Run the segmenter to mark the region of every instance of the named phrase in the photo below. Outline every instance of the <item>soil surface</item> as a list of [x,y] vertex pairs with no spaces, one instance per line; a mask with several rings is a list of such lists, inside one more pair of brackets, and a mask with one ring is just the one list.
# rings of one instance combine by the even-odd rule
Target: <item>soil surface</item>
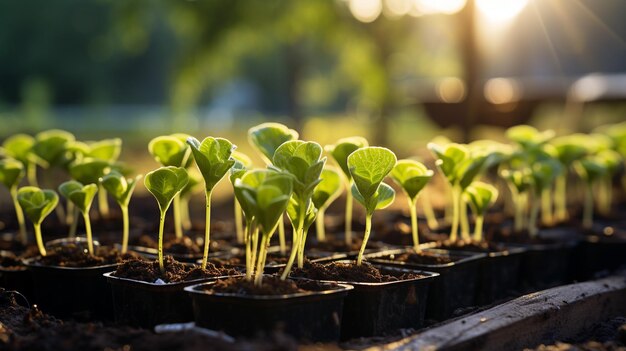
[[552,345],[541,345],[533,349],[526,349],[526,351],[626,351],[626,317],[618,317],[598,324],[589,330],[582,332],[573,340],[565,342],[557,342]]
[[248,281],[241,278],[237,278],[221,279],[204,289],[207,291],[212,291],[222,293],[226,293],[252,296],[253,295],[280,295],[302,293],[307,291],[292,280],[282,280],[278,277],[274,276],[264,276],[261,286],[256,286],[253,281]]
[[387,256],[383,256],[379,259],[397,261],[409,263],[429,265],[439,265],[448,264],[454,261],[450,256],[444,255],[437,253],[426,251],[422,251],[419,253],[413,252],[409,252],[403,253],[399,255]]
[[141,258],[137,254],[130,252],[122,255],[117,249],[106,247],[95,247],[95,255],[89,253],[81,246],[74,244],[67,244],[65,245],[56,247],[48,251],[47,256],[41,256],[36,258],[33,263],[48,266],[73,267],[92,267],[96,266],[120,263],[126,260]]
[[154,283],[159,279],[167,283],[173,283],[198,279],[232,275],[240,274],[237,270],[223,267],[208,263],[206,269],[202,269],[201,266],[185,264],[177,261],[171,256],[164,256],[164,263],[165,273],[161,273],[158,260],[151,261],[139,260],[129,260],[121,263],[113,274],[113,276]]
[[470,240],[470,241],[459,240],[454,242],[447,240],[439,243],[439,248],[451,250],[460,250],[464,251],[485,253],[494,252],[502,252],[506,251],[506,247],[501,244],[491,242]]
[[35,307],[31,309],[18,305],[12,294],[4,293],[0,290],[0,349],[8,351],[120,351],[164,351],[175,350],[188,351],[239,350],[286,351],[297,350],[297,342],[286,335],[276,334],[263,339],[229,341],[223,338],[206,335],[191,331],[156,334],[148,330],[125,327],[106,326],[99,323],[79,323],[71,321],[63,321],[43,313]]
[[[222,258],[210,258],[209,261],[214,263],[218,265],[231,266],[245,266],[246,262],[245,256],[239,255],[235,256]],[[268,253],[266,260],[266,267],[269,266],[283,265],[287,263],[289,258],[288,256],[284,256],[279,253]]]
[[[169,235],[164,238],[163,248],[166,253],[176,255],[201,255],[203,250],[202,243],[203,240],[198,240],[186,235],[179,239],[172,235]],[[137,239],[130,242],[131,245],[140,246],[154,249],[158,248],[158,241],[150,235],[145,234],[138,237]],[[222,240],[217,240],[211,239],[209,251],[213,252],[218,251],[225,247],[228,247],[228,244]]]
[[353,282],[376,283],[388,282],[418,278],[422,275],[414,274],[409,274],[403,273],[396,275],[383,274],[380,270],[367,262],[363,262],[361,266],[357,266],[355,262],[346,263],[342,262],[333,262],[325,264],[306,262],[302,269],[294,268],[290,276],[319,280],[331,280]]

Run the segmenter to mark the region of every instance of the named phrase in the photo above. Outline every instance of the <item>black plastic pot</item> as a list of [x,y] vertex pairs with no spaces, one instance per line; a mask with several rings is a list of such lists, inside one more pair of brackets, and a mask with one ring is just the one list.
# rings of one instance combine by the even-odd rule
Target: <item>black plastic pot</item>
[[112,292],[115,321],[120,324],[148,328],[152,328],[159,324],[187,322],[193,320],[193,313],[190,296],[183,289],[188,286],[217,279],[218,277],[174,283],[152,283],[113,276],[111,271],[103,275],[109,283]]
[[62,318],[73,318],[81,320],[100,319],[111,320],[113,316],[113,306],[110,289],[105,279],[102,275],[115,269],[118,264],[112,264],[90,267],[71,267],[49,266],[40,265],[33,259],[29,259],[24,262],[32,274],[34,291],[34,297],[32,303],[36,304],[44,311]]
[[405,253],[413,249],[401,249],[389,250],[366,256],[370,262],[388,264],[406,268],[424,270],[441,274],[433,282],[429,290],[427,303],[426,314],[426,319],[443,320],[453,315],[456,309],[477,305],[476,292],[478,286],[480,269],[486,254],[436,249],[425,249],[431,252],[449,256],[453,262],[446,264],[419,264],[403,262],[394,260],[395,256]]
[[33,292],[33,280],[30,271],[24,266],[20,267],[14,267],[8,268],[4,267],[0,267],[0,287],[10,291],[17,291],[30,300],[32,300]]
[[510,247],[520,247],[526,250],[522,257],[520,269],[522,284],[525,289],[539,290],[566,284],[572,280],[570,269],[573,266],[572,261],[578,241],[567,241],[544,244],[506,244]]
[[313,291],[284,295],[246,295],[211,292],[204,289],[215,282],[210,282],[184,288],[190,294],[193,301],[194,316],[196,325],[215,330],[220,330],[232,336],[254,336],[260,332],[270,332],[279,329],[300,340],[315,342],[330,342],[339,340],[344,299],[352,287],[344,284],[328,284],[328,289],[321,291]]
[[614,270],[623,265],[626,265],[626,240],[611,237],[596,235],[585,236],[577,248],[575,256],[577,259],[574,266],[576,275],[573,277],[579,280],[591,279],[596,274],[600,272],[606,272]]

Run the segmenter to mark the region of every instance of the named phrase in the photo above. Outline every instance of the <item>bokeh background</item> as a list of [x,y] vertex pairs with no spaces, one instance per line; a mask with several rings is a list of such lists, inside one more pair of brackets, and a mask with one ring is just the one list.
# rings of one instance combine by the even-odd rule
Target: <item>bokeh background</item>
[[459,141],[482,138],[501,139],[504,128],[521,122],[559,131],[588,131],[599,125],[626,119],[626,20],[626,2],[622,0],[317,0],[313,1],[259,0],[124,0],[4,0],[0,2],[0,139],[16,132],[34,133],[49,128],[67,129],[84,141],[120,135],[124,141],[123,160],[130,161],[141,173],[156,166],[147,153],[147,140],[164,133],[185,132],[200,138],[208,135],[228,137],[243,151],[252,154],[244,133],[249,127],[264,121],[279,121],[299,130],[302,138],[325,144],[355,134],[366,136],[372,144],[389,146],[402,157],[416,153],[438,134]]

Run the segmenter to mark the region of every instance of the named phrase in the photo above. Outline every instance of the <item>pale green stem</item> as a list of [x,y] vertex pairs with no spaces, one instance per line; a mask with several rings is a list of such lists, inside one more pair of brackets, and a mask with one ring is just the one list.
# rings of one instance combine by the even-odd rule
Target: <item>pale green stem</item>
[[[455,221],[454,217],[455,215],[454,214],[457,209],[454,203],[454,201],[451,202],[447,201],[444,210],[444,223],[452,225]],[[447,196],[450,197],[454,198],[454,193],[455,191],[453,186],[447,186],[446,189],[446,193],[451,195]]]
[[159,223],[159,227],[158,248],[158,256],[160,272],[163,274],[165,273],[163,254],[163,245],[164,227],[165,217],[166,211],[161,211]]
[[530,212],[529,226],[528,230],[531,237],[535,237],[538,235],[538,231],[537,222],[539,212],[540,204],[539,194],[534,193],[536,194],[535,195],[532,200],[531,213]]
[[204,246],[202,263],[201,268],[204,269],[206,268],[208,260],[209,249],[210,243],[210,226],[211,220],[210,222],[211,210],[211,190],[207,190],[205,193],[206,202],[205,215],[205,231]]
[[612,198],[612,176],[606,176],[601,178],[598,186],[598,210],[601,214],[605,216],[609,216],[611,212]]
[[262,283],[263,274],[264,270],[264,260],[267,254],[267,248],[269,243],[267,235],[262,235],[261,244],[260,243],[259,253],[257,259],[257,265],[255,273],[254,281],[256,286],[260,286]]
[[43,243],[42,235],[41,230],[41,224],[39,223],[34,223],[34,228],[37,245],[41,256],[45,256],[47,255],[45,247]]
[[257,226],[255,226],[255,227],[252,234],[252,244],[251,263],[252,275],[256,274],[255,269],[255,263],[258,259],[257,255],[259,243],[259,230]]
[[299,248],[298,247],[298,252],[297,256],[298,260],[298,268],[303,268],[304,264],[304,250],[305,248],[308,231],[303,228],[302,231]]
[[33,186],[38,187],[37,174],[37,167],[35,163],[33,162],[29,162],[26,164],[27,176],[29,185]]
[[432,204],[429,199],[429,196],[425,195],[423,195],[419,198],[421,198],[422,207],[423,207],[424,214],[426,218],[428,226],[431,230],[437,229],[439,226],[439,224],[434,211]]
[[461,236],[463,240],[470,240],[470,229],[468,215],[468,206],[466,201],[463,197],[459,195],[459,204],[461,232]]
[[320,242],[324,242],[326,241],[325,230],[325,225],[324,221],[325,215],[325,208],[320,208],[317,215],[316,222],[316,231],[317,241]]
[[519,192],[515,191],[514,196],[515,206],[514,229],[515,233],[519,233],[524,230],[525,218],[525,214],[528,203],[528,194],[524,193],[520,194]]
[[70,238],[75,238],[76,236],[77,229],[79,218],[79,210],[75,205],[72,211],[73,216],[73,220],[71,223],[68,236]]
[[17,197],[18,190],[16,185],[10,188],[10,192],[13,203],[15,210],[18,223],[19,227],[19,234],[20,240],[23,245],[26,245],[28,240],[27,239],[26,225],[22,208],[19,204]]
[[175,237],[178,239],[182,239],[183,235],[183,232],[181,216],[181,210],[180,195],[176,195],[173,200],[174,225],[175,229]]
[[585,196],[583,212],[583,218],[582,225],[583,223],[583,228],[587,229],[591,229],[593,226],[593,210],[594,212],[593,190],[592,183],[588,182],[586,189]]
[[457,241],[459,221],[460,196],[460,187],[454,186],[452,190],[452,203],[453,209],[452,214],[453,214],[451,226],[451,230],[449,239],[453,242]]
[[421,252],[421,250],[419,244],[418,222],[417,219],[417,210],[416,201],[409,199],[409,206],[411,218],[412,238],[415,252],[417,253]]
[[246,273],[245,278],[248,282],[252,280],[253,269],[253,265],[251,249],[252,233],[252,227],[251,223],[247,223],[246,230],[245,238],[246,260]]
[[122,213],[123,225],[123,229],[122,248],[121,253],[126,255],[127,251],[129,238],[129,221],[128,206],[126,205],[121,205],[120,208]]
[[85,225],[87,241],[88,246],[88,250],[91,255],[94,255],[94,251],[92,233],[90,220],[89,215],[89,210],[87,209],[88,210],[83,213],[83,217]]
[[109,207],[107,197],[107,193],[103,186],[101,184],[97,186],[99,187],[98,194],[98,200],[99,212],[101,216],[101,218],[109,218]]
[[483,240],[483,231],[484,215],[477,215],[475,221],[474,236],[474,240],[479,242]]
[[554,222],[552,210],[552,195],[551,188],[549,186],[542,190],[541,195],[541,213],[542,223],[546,225],[552,225]]
[[350,247],[352,243],[352,226],[353,204],[353,196],[351,191],[351,187],[352,181],[349,181],[348,185],[346,197],[345,216],[345,242],[347,247]]
[[556,179],[555,188],[555,220],[559,222],[563,222],[568,219],[567,204],[567,171],[566,173],[561,175]]
[[241,206],[236,198],[234,201],[234,216],[236,232],[236,238],[238,243],[241,244],[244,242],[244,234],[242,216],[242,211]]
[[285,234],[284,219],[284,215],[281,215],[279,221],[278,225],[279,235],[279,247],[281,255],[285,256],[286,252],[286,245]]
[[366,224],[364,236],[363,240],[357,259],[357,266],[361,266],[365,250],[370,234],[371,231],[372,213],[367,213],[366,216]]
[[187,196],[181,199],[180,209],[182,226],[184,230],[190,230],[192,227],[192,225],[189,213],[189,203],[190,199],[189,196]]
[[67,209],[66,224],[69,225],[70,225],[76,221],[76,217],[77,215],[75,209],[76,206],[70,201],[68,201],[67,204]]
[[304,224],[304,218],[306,209],[304,205],[300,204],[299,209],[298,224],[296,228],[294,228],[294,233],[291,253],[289,259],[285,268],[281,276],[281,280],[285,280],[288,276],[291,270],[297,254],[299,250],[300,246],[300,242],[302,239],[302,231]]

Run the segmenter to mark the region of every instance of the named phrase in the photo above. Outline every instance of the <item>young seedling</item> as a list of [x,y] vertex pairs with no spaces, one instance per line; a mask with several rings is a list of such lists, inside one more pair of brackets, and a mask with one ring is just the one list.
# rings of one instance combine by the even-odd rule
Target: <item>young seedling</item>
[[556,159],[550,158],[545,158],[536,161],[531,166],[532,187],[534,194],[532,202],[528,229],[531,237],[536,237],[538,233],[537,218],[538,218],[539,210],[542,200],[541,196],[545,189],[550,188],[559,174],[563,171],[561,164]]
[[189,180],[187,185],[186,185],[178,196],[180,199],[180,212],[181,222],[182,228],[189,231],[192,227],[191,219],[189,213],[189,203],[193,194],[194,194],[201,190],[201,184],[203,181],[201,175],[196,172],[189,170]]
[[345,177],[346,196],[345,215],[345,241],[348,248],[352,243],[352,226],[353,204],[352,188],[353,180],[348,167],[347,160],[349,155],[358,149],[366,147],[369,145],[367,139],[357,136],[339,139],[334,145],[327,145],[325,148],[326,150],[340,167]]
[[205,181],[206,213],[206,221],[203,256],[202,263],[202,269],[206,268],[208,260],[210,237],[211,194],[215,186],[226,174],[236,161],[231,156],[233,151],[236,147],[229,140],[222,138],[207,137],[201,142],[193,137],[188,137],[187,142],[192,150],[192,154],[196,164]]
[[571,134],[573,135],[564,136],[556,138],[551,141],[551,145],[555,148],[559,162],[563,165],[564,170],[557,178],[555,182],[555,192],[554,196],[555,208],[555,220],[559,222],[566,221],[569,216],[567,210],[567,184],[568,172],[572,167],[573,163],[581,158],[587,153],[586,142],[587,136],[582,134]]
[[18,186],[21,180],[24,176],[24,167],[22,163],[14,159],[4,159],[0,161],[0,182],[6,186],[10,193],[14,206],[19,227],[19,236],[20,240],[23,245],[27,245],[27,239],[26,226],[23,212],[17,200]]
[[[110,165],[114,165],[121,153],[122,145],[122,140],[119,138],[115,138],[111,139],[104,139],[99,141],[87,142],[86,144],[86,148],[83,152],[82,157],[90,158],[105,161]],[[98,195],[98,207],[101,217],[105,218],[109,218],[109,208],[107,198],[107,191],[98,183],[99,188]]]
[[[156,137],[149,142],[148,149],[153,158],[164,167],[170,166],[188,168],[191,164],[191,151],[186,142],[189,135],[180,133],[169,135]],[[176,196],[173,201],[175,235],[177,239],[183,238],[183,227],[182,223],[180,197]]]
[[610,216],[612,207],[613,197],[612,195],[613,191],[613,179],[623,165],[623,157],[617,152],[610,149],[606,149],[597,153],[596,157],[602,161],[606,169],[606,173],[598,182],[598,212],[605,216]]
[[395,198],[395,191],[388,185],[383,182],[384,178],[390,173],[396,164],[397,160],[395,155],[391,150],[380,147],[366,147],[357,150],[349,155],[347,164],[354,183],[351,190],[354,197],[358,202],[362,204],[366,211],[366,226],[363,241],[357,259],[358,267],[362,264],[363,256],[371,231],[373,213],[378,209],[383,209],[391,205]]
[[532,186],[531,170],[527,166],[520,169],[500,169],[500,175],[506,182],[512,195],[514,208],[515,212],[514,217],[514,231],[518,233],[522,232],[526,227],[527,212],[529,201],[529,191]]
[[112,171],[99,179],[99,182],[104,189],[113,197],[119,206],[122,214],[123,224],[123,233],[121,254],[127,253],[129,234],[129,217],[128,208],[130,200],[136,186],[137,182],[143,175],[139,175],[132,179],[125,178],[122,174],[117,171]]
[[[69,173],[73,179],[83,184],[94,184],[100,188],[99,178],[110,172],[111,164],[107,161],[91,158],[84,158],[80,160],[77,160],[69,166]],[[72,221],[71,221],[69,237],[74,237],[75,235],[77,225],[79,209],[74,206],[73,202],[69,201],[68,204],[68,212],[73,209],[71,216]],[[108,205],[104,206],[103,204],[99,203],[98,209],[101,217],[106,217],[105,213],[108,212]],[[106,196],[103,201],[106,203]]]
[[44,189],[44,190],[31,186],[19,188],[17,196],[18,202],[28,218],[33,222],[34,229],[37,245],[41,256],[46,256],[46,250],[43,241],[41,231],[41,223],[54,209],[57,205],[59,200],[58,195],[52,190]]
[[94,198],[98,190],[98,186],[95,184],[90,184],[84,185],[81,183],[73,180],[62,183],[59,187],[58,190],[67,200],[72,202],[77,209],[82,213],[85,225],[88,248],[89,253],[93,255],[94,251],[92,233],[89,212]]
[[188,182],[188,175],[186,170],[181,167],[167,166],[169,167],[162,167],[146,174],[144,181],[144,185],[157,201],[160,212],[159,228],[158,247],[158,255],[159,265],[161,273],[165,273],[165,269],[163,259],[163,243],[165,215],[175,196],[178,195]]
[[327,158],[321,158],[322,153],[322,149],[320,145],[314,142],[307,142],[299,140],[284,142],[275,152],[273,160],[273,166],[293,176],[293,202],[290,206],[294,207],[293,211],[286,211],[293,226],[293,240],[291,253],[285,270],[281,278],[285,279],[292,266],[297,254],[298,260],[298,267],[303,267],[304,261],[304,250],[307,232],[306,219],[311,217],[311,201],[314,190],[321,180],[320,176]]
[[507,138],[516,143],[523,149],[529,151],[538,148],[546,143],[555,136],[555,132],[553,130],[539,131],[534,127],[527,125],[518,125],[507,129],[506,134]]
[[[235,179],[234,186],[235,195],[240,203],[247,223],[246,258],[247,265],[246,274],[246,280],[254,280],[256,286],[262,285],[263,270],[271,237],[275,231],[279,220],[286,209],[291,198],[293,186],[293,177],[287,174],[267,169],[248,171],[240,178]],[[260,230],[261,238],[258,253],[251,254],[251,242],[258,243],[258,234]]]
[[0,150],[7,157],[12,158],[22,163],[23,166],[26,172],[28,183],[32,186],[37,186],[37,171],[36,167],[37,163],[37,158],[32,151],[32,149],[35,143],[35,139],[31,136],[26,134],[15,134],[4,141]]
[[[261,157],[268,166],[272,164],[274,155],[279,146],[288,141],[297,140],[299,136],[298,132],[282,124],[273,122],[263,123],[249,129],[248,132],[248,140],[251,146],[257,150]],[[286,253],[284,221],[281,216],[278,229],[279,233],[279,243],[282,255]]]
[[405,159],[397,162],[390,174],[391,178],[400,186],[407,196],[411,218],[412,235],[415,252],[420,252],[418,231],[417,212],[417,203],[418,195],[430,180],[434,174],[432,170],[427,169],[423,164],[415,160]]
[[312,199],[313,204],[317,210],[316,227],[317,240],[320,242],[326,241],[324,220],[325,212],[329,205],[341,195],[343,189],[341,175],[335,168],[327,167],[322,170],[321,181],[316,187],[313,194]]
[[[242,153],[237,151],[233,151],[232,156],[235,161],[235,163],[230,170],[230,174],[229,178],[232,184],[234,184],[235,180],[242,177],[252,166],[252,162],[250,158],[246,155]],[[242,209],[240,204],[236,197],[234,199],[234,217],[236,233],[237,243],[243,244],[245,239],[244,230],[242,220]]]
[[485,213],[489,207],[493,205],[497,199],[498,195],[497,189],[491,185],[480,181],[475,181],[465,190],[464,195],[467,199],[476,217],[475,224],[475,228],[473,238],[474,240],[479,242],[483,240],[483,226]]

